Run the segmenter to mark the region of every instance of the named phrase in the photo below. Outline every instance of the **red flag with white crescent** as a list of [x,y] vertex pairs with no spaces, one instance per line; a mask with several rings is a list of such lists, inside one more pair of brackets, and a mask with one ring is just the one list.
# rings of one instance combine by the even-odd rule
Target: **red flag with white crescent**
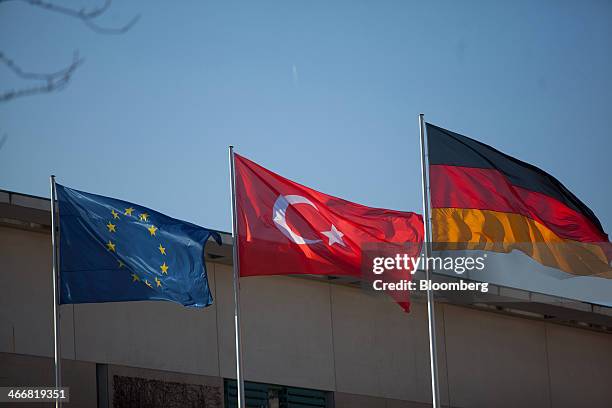
[[[364,277],[364,261],[368,256],[365,251],[383,247],[383,253],[402,248],[404,254],[408,246],[411,257],[419,255],[423,238],[423,221],[421,216],[415,213],[368,207],[321,193],[280,176],[235,153],[236,191],[240,272],[242,277],[251,276],[303,274]],[[409,307],[407,293],[402,294],[390,293],[406,311]],[[395,277],[410,280],[410,271],[402,271],[402,276]]]

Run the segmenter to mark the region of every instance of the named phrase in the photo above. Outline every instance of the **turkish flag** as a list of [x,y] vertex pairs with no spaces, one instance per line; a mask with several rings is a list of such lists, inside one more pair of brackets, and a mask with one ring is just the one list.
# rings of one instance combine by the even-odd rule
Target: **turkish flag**
[[[369,280],[372,272],[372,265],[366,261],[374,256],[386,256],[392,253],[408,253],[412,256],[418,256],[423,239],[423,222],[421,216],[414,213],[367,207],[319,192],[282,177],[235,153],[235,166],[240,276],[250,276],[302,274],[348,276]],[[409,306],[407,293],[390,293],[406,311]],[[395,278],[410,280],[410,271],[395,272]]]

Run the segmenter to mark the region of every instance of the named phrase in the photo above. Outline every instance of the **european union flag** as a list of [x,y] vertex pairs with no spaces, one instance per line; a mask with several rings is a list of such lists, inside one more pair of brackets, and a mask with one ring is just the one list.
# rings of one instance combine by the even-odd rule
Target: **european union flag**
[[186,306],[205,307],[213,302],[208,282],[204,258],[204,247],[209,237],[213,237],[217,243],[221,245],[221,237],[217,232],[175,219],[141,206],[120,200],[74,190],[57,184],[57,198],[59,206],[60,232],[60,304],[146,300],[170,300]]

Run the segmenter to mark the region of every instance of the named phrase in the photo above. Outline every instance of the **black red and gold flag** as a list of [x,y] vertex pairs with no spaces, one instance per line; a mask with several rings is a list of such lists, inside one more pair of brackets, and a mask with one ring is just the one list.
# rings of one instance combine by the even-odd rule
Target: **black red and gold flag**
[[428,148],[432,217],[432,230],[434,249],[476,249],[507,253],[517,249],[542,264],[576,275],[587,275],[612,278],[612,245],[595,214],[560,182],[551,175],[536,167],[505,154],[483,143],[427,123]]

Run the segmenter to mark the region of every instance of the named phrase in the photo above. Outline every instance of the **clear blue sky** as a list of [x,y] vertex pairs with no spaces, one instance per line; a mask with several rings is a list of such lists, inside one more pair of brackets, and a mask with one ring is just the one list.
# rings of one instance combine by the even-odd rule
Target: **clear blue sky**
[[[428,2],[406,1],[151,2],[133,1],[117,2],[99,23],[118,25],[141,13],[141,21],[128,33],[119,37],[94,34],[79,22],[16,2],[0,4],[0,49],[30,71],[54,70],[68,63],[75,48],[86,60],[64,92],[20,99],[0,105],[0,135],[9,135],[0,152],[0,188],[25,193],[48,196],[48,175],[55,173],[59,182],[75,188],[132,201],[207,227],[230,230],[227,146],[233,143],[240,153],[285,176],[332,195],[373,206],[421,212],[417,114],[422,111],[431,122],[478,139],[551,172],[593,209],[608,232],[612,231],[610,152],[612,141],[612,3],[605,1],[464,1]],[[25,85],[0,66],[0,89]],[[81,7],[95,2],[73,1],[61,3]]]

